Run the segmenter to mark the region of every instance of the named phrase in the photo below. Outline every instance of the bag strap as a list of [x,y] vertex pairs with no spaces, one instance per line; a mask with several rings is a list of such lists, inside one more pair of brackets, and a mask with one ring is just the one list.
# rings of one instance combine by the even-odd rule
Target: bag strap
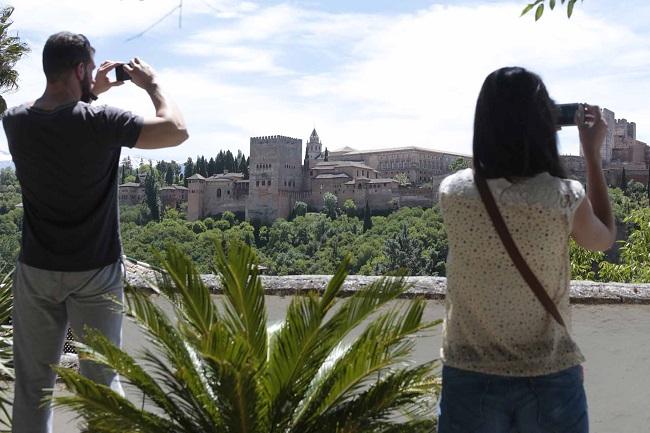
[[512,237],[498,208],[485,178],[474,172],[474,179],[482,200],[497,232],[513,263],[534,294],[551,316],[561,325],[566,328],[565,323],[556,306],[538,279],[530,268],[521,254]]

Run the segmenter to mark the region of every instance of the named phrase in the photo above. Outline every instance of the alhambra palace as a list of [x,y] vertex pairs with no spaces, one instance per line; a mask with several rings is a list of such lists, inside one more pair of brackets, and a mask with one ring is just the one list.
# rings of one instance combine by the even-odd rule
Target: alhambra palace
[[[437,200],[437,189],[443,178],[451,172],[451,165],[460,160],[471,166],[471,156],[411,146],[361,151],[348,147],[334,151],[327,151],[314,128],[307,142],[304,157],[302,140],[278,135],[250,138],[249,180],[240,173],[223,173],[206,178],[198,174],[188,177],[188,187],[173,185],[160,188],[161,205],[168,207],[187,205],[187,219],[193,221],[230,211],[243,216],[248,220],[269,223],[278,218],[288,218],[297,200],[304,202],[312,209],[320,209],[324,206],[323,197],[328,192],[335,194],[340,205],[350,198],[358,208],[367,206],[373,211],[385,211],[404,206],[431,207]],[[603,114],[609,126],[608,135],[601,151],[608,183],[613,186],[620,186],[623,180],[634,180],[647,185],[650,167],[650,146],[636,139],[636,124],[625,119],[615,119],[615,113],[605,108]],[[120,202],[124,204],[140,204],[145,198],[143,183],[127,183],[119,186]],[[585,182],[585,166],[582,156],[564,155],[562,159],[572,178]],[[408,180],[406,184],[395,179],[400,174]]]

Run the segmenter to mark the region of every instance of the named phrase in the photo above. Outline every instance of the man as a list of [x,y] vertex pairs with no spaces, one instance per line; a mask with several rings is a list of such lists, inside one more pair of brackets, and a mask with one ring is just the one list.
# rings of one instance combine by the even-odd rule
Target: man
[[[52,408],[41,403],[51,392],[56,378],[50,366],[59,362],[68,324],[82,340],[86,327],[98,329],[117,345],[121,343],[122,316],[118,303],[123,297],[121,250],[118,228],[117,180],[121,146],[149,149],[177,146],[188,138],[185,123],[178,109],[163,93],[153,69],[137,57],[124,67],[134,83],[148,93],[155,108],[155,117],[143,118],[118,108],[89,105],[102,93],[124,82],[112,82],[106,75],[119,64],[107,61],[101,64],[94,79],[94,49],[84,35],[60,32],[47,39],[43,52],[43,67],[47,82],[45,92],[36,101],[13,108],[4,115],[3,124],[22,191],[24,214],[21,250],[14,277],[14,357],[16,378],[13,414],[13,433],[43,433],[52,431]],[[119,392],[123,392],[115,371],[82,361],[80,366],[82,374]]]

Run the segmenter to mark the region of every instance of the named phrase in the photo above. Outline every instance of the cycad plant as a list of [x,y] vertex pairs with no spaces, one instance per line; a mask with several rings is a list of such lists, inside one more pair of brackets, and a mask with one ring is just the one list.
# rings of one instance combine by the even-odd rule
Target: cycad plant
[[73,409],[95,432],[190,433],[213,432],[226,433],[432,432],[435,426],[433,410],[436,388],[436,363],[413,364],[410,360],[416,337],[438,324],[423,322],[424,301],[415,300],[392,303],[407,288],[401,278],[383,279],[345,299],[337,299],[346,276],[347,261],[343,261],[321,296],[316,292],[292,298],[282,323],[268,327],[264,292],[257,270],[257,260],[248,245],[229,245],[227,254],[218,248],[215,270],[221,280],[223,295],[215,302],[190,260],[175,248],[169,248],[162,262],[167,275],[161,287],[162,296],[174,306],[174,317],[170,317],[155,303],[142,294],[130,292],[127,297],[127,312],[146,333],[154,348],[143,350],[138,360],[114,346],[100,334],[91,332],[81,356],[111,367],[144,395],[145,405],[134,404],[104,386],[97,385],[67,368],[57,370],[73,395],[55,398],[55,404]]
[[11,391],[14,377],[13,360],[13,347],[12,343],[13,331],[10,321],[13,303],[12,292],[12,281],[11,277],[14,270],[6,271],[6,268],[0,268],[0,431],[8,431],[11,427],[10,423]]

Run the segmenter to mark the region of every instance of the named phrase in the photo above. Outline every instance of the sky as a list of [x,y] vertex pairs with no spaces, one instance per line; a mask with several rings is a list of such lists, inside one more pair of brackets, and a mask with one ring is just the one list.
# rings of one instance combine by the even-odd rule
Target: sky
[[[526,1],[472,0],[313,0],[291,1],[183,0],[181,21],[178,8],[147,32],[143,32],[179,5],[178,0],[13,0],[14,11],[12,30],[30,45],[31,53],[18,63],[20,89],[3,95],[11,107],[40,97],[45,85],[40,56],[47,36],[63,29],[87,35],[96,49],[96,64],[106,59],[126,61],[137,55],[155,68],[163,89],[178,105],[186,118],[190,139],[177,148],[147,151],[124,149],[123,156],[182,161],[197,155],[212,156],[226,149],[248,153],[250,136],[281,135],[307,139],[315,127],[327,149],[334,150],[347,146],[362,150],[413,145],[431,149],[471,154],[473,111],[481,83],[490,72],[502,66],[523,66],[541,75],[556,102],[587,102],[611,109],[617,117],[636,122],[638,139],[650,143],[650,3],[645,0],[587,0],[578,4],[570,21],[563,10],[547,11],[538,23],[530,15],[518,17]],[[121,107],[145,116],[154,116],[154,109],[146,93],[129,82],[100,96],[99,103]],[[579,154],[576,128],[566,128],[560,132],[560,154]],[[10,159],[4,134],[0,134],[0,161]]]

